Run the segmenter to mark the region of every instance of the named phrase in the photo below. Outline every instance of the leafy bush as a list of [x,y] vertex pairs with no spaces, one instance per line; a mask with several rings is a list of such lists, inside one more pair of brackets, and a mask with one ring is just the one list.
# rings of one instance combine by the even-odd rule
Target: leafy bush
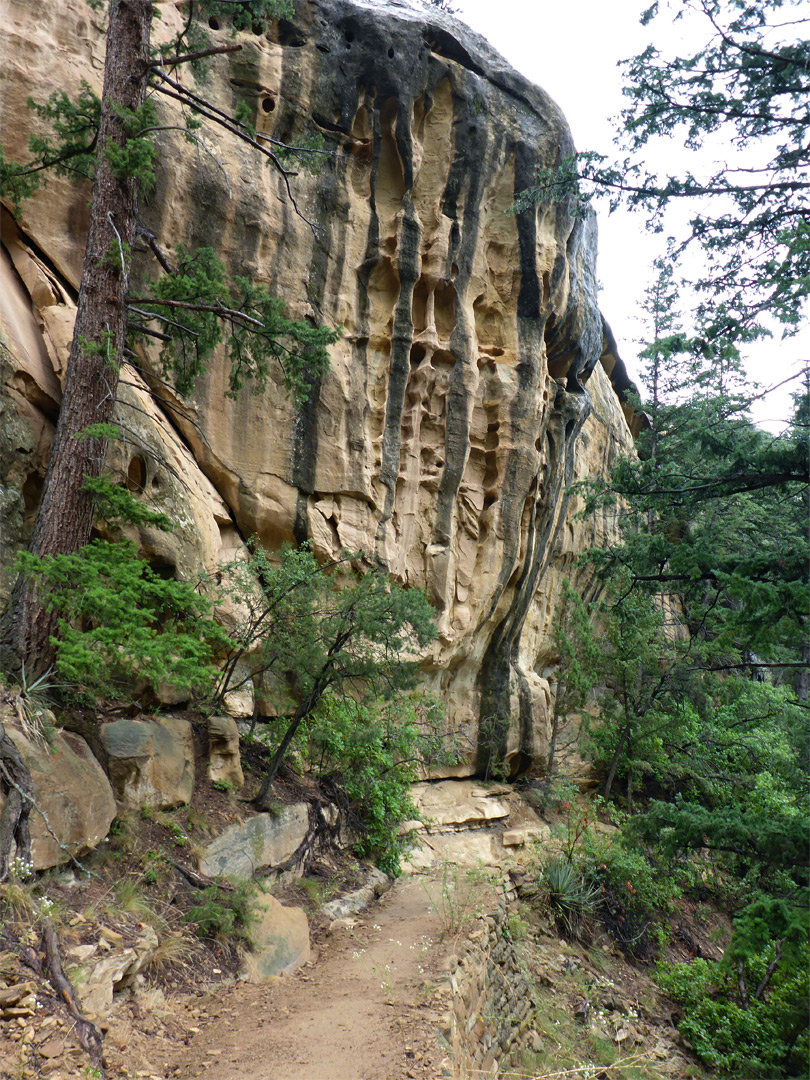
[[[288,713],[281,725],[269,725],[267,741],[276,749],[255,801],[263,805],[280,764],[299,737],[300,726],[312,729],[311,716],[322,707],[326,721],[337,709],[355,710],[358,702],[389,698],[415,685],[419,678],[418,658],[437,635],[433,611],[423,590],[402,588],[381,571],[361,572],[359,558],[346,554],[339,561],[320,566],[307,543],[296,549],[284,547],[275,565],[253,540],[242,558],[222,568],[226,594],[238,611],[231,637],[231,647],[218,688],[219,697],[237,685],[233,680],[240,659],[250,668],[243,681],[261,682],[264,695],[273,695],[276,714]],[[386,732],[380,752],[392,741],[394,727],[383,721]],[[358,731],[364,721],[355,723]]]
[[411,844],[407,835],[399,835],[397,827],[401,822],[419,817],[410,795],[410,785],[419,778],[419,766],[455,760],[453,749],[443,737],[444,712],[435,700],[425,695],[413,696],[403,694],[391,700],[366,704],[346,699],[325,701],[313,718],[306,751],[315,772],[336,782],[345,795],[350,812],[350,820],[357,836],[355,851],[359,856],[372,859],[387,873],[398,875],[400,860]]
[[[808,1040],[808,1018],[810,954],[806,944],[792,963],[774,974],[770,992],[764,992],[761,999],[753,995],[745,1002],[738,1001],[740,975],[727,964],[696,959],[690,963],[659,964],[658,980],[663,989],[683,1007],[684,1016],[678,1028],[691,1042],[698,1056],[708,1065],[722,1071],[723,1076],[771,1080],[791,1076],[807,1076],[810,1071],[810,1044]],[[775,958],[775,945],[766,951],[750,956],[746,968],[752,986],[756,987]]]
[[580,854],[581,865],[590,878],[621,896],[627,907],[645,916],[653,912],[668,912],[672,910],[673,903],[681,894],[680,878],[688,869],[669,865],[666,870],[640,847],[631,843],[622,833],[608,834],[597,831],[588,831],[583,838]]

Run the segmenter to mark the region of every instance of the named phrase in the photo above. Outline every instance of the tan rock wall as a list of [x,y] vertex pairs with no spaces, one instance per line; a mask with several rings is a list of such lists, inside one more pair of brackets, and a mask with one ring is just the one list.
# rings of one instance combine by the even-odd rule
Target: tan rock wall
[[[538,163],[549,163],[572,151],[570,133],[554,102],[506,66],[484,41],[445,14],[400,2],[299,2],[297,18],[262,35],[240,34],[241,52],[215,60],[205,92],[224,109],[245,98],[255,107],[255,125],[265,136],[293,142],[315,128],[329,151],[317,174],[292,179],[301,216],[296,215],[276,170],[219,129],[204,134],[205,147],[192,150],[172,133],[161,133],[159,190],[144,203],[143,216],[171,254],[180,242],[216,245],[232,272],[250,276],[286,299],[294,315],[342,326],[344,335],[310,404],[296,413],[275,376],[265,393],[228,400],[225,364],[215,363],[184,410],[151,402],[138,376],[129,377],[121,412],[129,437],[116,465],[135,474],[153,503],[182,520],[178,535],[143,537],[149,556],[188,572],[224,559],[241,538],[257,533],[268,546],[310,538],[320,556],[360,548],[400,580],[426,589],[437,610],[441,636],[425,660],[426,679],[446,697],[451,717],[471,738],[469,768],[506,756],[515,770],[526,766],[543,750],[554,663],[550,624],[564,573],[587,591],[588,579],[572,567],[577,554],[612,530],[610,520],[577,521],[565,494],[572,481],[602,470],[631,443],[620,405],[599,360],[605,343],[595,286],[596,226],[556,204],[514,217],[507,209]],[[59,180],[25,206],[22,241],[11,232],[10,247],[25,245],[56,300],[16,271],[17,306],[1,305],[10,367],[9,392],[37,435],[15,465],[32,501],[58,394],[50,370],[59,368],[68,338],[72,295],[80,269],[88,192]],[[12,27],[0,48],[0,121],[10,156],[22,154],[32,119],[21,103],[49,86],[100,85],[102,45],[96,22],[80,0],[60,0],[40,12],[23,0],[9,0]],[[181,17],[174,3],[159,3],[165,34]],[[172,102],[158,103],[167,125],[182,122]],[[137,273],[154,273],[142,257]],[[231,40],[226,26],[212,36]]]

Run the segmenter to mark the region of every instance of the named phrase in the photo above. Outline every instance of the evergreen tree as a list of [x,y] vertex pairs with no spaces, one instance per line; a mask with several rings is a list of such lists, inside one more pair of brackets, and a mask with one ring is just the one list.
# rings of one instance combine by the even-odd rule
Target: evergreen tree
[[[707,0],[666,5],[662,0],[643,14],[642,22],[656,26],[667,8],[678,19],[702,20],[707,32],[704,46],[681,56],[652,45],[626,64],[628,99],[620,138],[630,156],[615,166],[590,153],[538,172],[536,187],[517,200],[518,211],[550,196],[585,205],[594,191],[647,211],[651,228],[663,229],[667,208],[679,201],[696,207],[685,235],[674,242],[647,297],[650,328],[643,395],[634,403],[650,424],[638,442],[638,459],[623,461],[606,488],[591,491],[592,500],[619,499],[623,518],[623,543],[593,556],[605,580],[626,582],[607,640],[607,701],[591,744],[611,791],[615,775],[642,776],[653,799],[631,823],[632,833],[668,858],[701,853],[736,887],[730,899],[735,931],[721,964],[676,965],[662,975],[663,986],[684,1006],[683,1029],[704,1061],[731,1076],[804,1076],[810,1063],[807,978],[810,793],[808,786],[807,698],[810,680],[809,401],[806,369],[791,420],[778,437],[756,428],[748,411],[757,391],[747,386],[741,362],[747,345],[780,330],[787,339],[803,324],[810,281],[807,126],[810,116],[807,21],[794,0]],[[682,136],[690,150],[723,144],[726,162],[700,171],[707,154],[678,176],[652,174],[643,157],[656,139]],[[695,311],[682,310],[690,289],[678,285],[673,260],[687,250],[704,260],[693,282]],[[675,617],[674,634],[644,633],[645,620],[668,607]],[[670,683],[647,711],[635,707],[657,675]],[[785,346],[773,349],[775,373]]]

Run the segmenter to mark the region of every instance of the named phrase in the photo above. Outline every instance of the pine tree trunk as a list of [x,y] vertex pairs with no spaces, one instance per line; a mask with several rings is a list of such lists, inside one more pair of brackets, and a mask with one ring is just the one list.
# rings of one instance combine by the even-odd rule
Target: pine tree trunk
[[624,728],[621,734],[613,755],[609,768],[604,789],[604,797],[606,801],[610,799],[611,792],[621,755],[632,729],[632,720]]
[[[105,439],[80,439],[76,436],[90,424],[108,422],[113,414],[126,330],[126,300],[137,203],[137,179],[115,177],[104,152],[110,144],[123,145],[128,136],[112,105],[137,109],[144,103],[147,81],[152,0],[113,0],[110,9],[96,169],[90,213],[90,225],[63,399],[42,497],[29,550],[41,556],[75,552],[90,540],[94,514],[94,498],[84,488],[85,479],[102,475],[107,447]],[[50,640],[56,629],[56,618],[46,610],[36,588],[30,582],[18,580],[7,609],[2,630],[3,667],[19,669],[23,661],[30,677],[42,674],[53,662],[54,652]]]

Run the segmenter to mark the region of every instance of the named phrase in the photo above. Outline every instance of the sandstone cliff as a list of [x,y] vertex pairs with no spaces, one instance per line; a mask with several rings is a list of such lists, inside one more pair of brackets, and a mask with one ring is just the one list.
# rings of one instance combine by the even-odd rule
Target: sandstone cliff
[[[123,379],[119,414],[127,436],[111,463],[181,526],[174,535],[144,532],[141,543],[151,560],[184,573],[229,557],[242,539],[256,532],[268,546],[310,538],[320,556],[360,548],[401,581],[426,588],[439,616],[440,638],[424,663],[428,683],[441,691],[472,747],[464,771],[486,766],[492,751],[517,772],[543,752],[554,662],[550,624],[563,575],[590,588],[573,559],[615,528],[608,517],[579,521],[565,492],[573,480],[604,470],[632,444],[615,388],[627,379],[599,312],[595,280],[596,232],[593,218],[577,219],[559,203],[514,217],[507,209],[539,163],[550,164],[573,151],[567,124],[553,100],[514,71],[478,36],[443,12],[398,0],[299,0],[297,16],[263,34],[239,34],[244,50],[215,60],[204,93],[229,111],[246,98],[260,133],[292,143],[315,128],[330,151],[317,173],[296,177],[297,216],[276,172],[217,130],[195,151],[170,131],[160,134],[159,189],[143,206],[143,219],[171,252],[179,243],[216,245],[233,272],[251,276],[285,298],[295,315],[343,327],[343,340],[332,350],[332,368],[309,405],[296,413],[277,381],[260,395],[228,400],[224,364],[214,365],[190,402],[150,394],[134,370]],[[4,212],[0,299],[0,423],[0,538],[7,550],[23,542],[35,508],[58,405],[84,245],[89,187],[57,178],[26,205],[19,227]],[[99,18],[80,0],[39,5],[8,0],[0,67],[0,128],[7,155],[21,160],[36,119],[24,108],[27,96],[42,101],[54,86],[74,93],[83,79],[99,90],[105,49]],[[165,33],[183,16],[179,3],[158,3]],[[177,110],[159,100],[166,124],[183,123]],[[213,23],[212,36],[227,43],[231,30]]]

